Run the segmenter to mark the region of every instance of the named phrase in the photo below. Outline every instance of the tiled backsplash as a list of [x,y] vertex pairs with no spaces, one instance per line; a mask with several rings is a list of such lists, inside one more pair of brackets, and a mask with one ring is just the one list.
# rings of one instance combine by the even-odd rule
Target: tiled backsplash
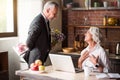
[[[85,31],[89,28],[79,28],[79,27],[75,29],[77,31],[74,31],[74,28],[71,26],[68,25],[81,26],[84,24],[84,17],[87,17],[88,19],[88,26],[91,25],[95,26],[97,25],[101,25],[102,27],[103,23],[103,18],[105,15],[110,16],[111,16],[115,17],[120,18],[120,10],[72,10],[66,11],[68,10],[64,11],[63,12],[63,32],[67,31],[69,33],[65,34],[69,36],[68,37],[66,43],[68,47],[73,47],[74,43],[74,39],[77,34],[80,36],[80,39],[84,39],[84,35]],[[115,53],[115,49],[117,41],[118,42],[120,42],[120,28],[116,29],[118,28],[111,28],[109,29],[101,29],[103,37],[102,44],[103,47],[107,49],[109,49],[110,53]],[[107,34],[106,35],[106,30],[107,30]]]

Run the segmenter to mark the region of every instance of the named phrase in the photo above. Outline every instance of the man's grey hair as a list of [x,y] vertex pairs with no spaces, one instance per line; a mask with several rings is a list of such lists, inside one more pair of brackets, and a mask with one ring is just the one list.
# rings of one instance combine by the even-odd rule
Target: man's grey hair
[[98,27],[90,27],[89,32],[92,34],[92,38],[95,42],[99,44],[101,41],[100,40],[102,36]]
[[55,2],[51,1],[47,1],[49,2],[46,2],[43,8],[43,10],[47,9],[48,8],[54,7],[58,8],[60,6]]

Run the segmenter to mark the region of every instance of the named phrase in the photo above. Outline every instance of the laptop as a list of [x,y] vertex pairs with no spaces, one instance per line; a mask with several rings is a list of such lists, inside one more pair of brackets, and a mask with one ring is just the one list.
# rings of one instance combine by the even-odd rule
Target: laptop
[[82,71],[84,71],[78,68],[75,68],[72,60],[71,56],[67,55],[53,54],[49,54],[50,59],[52,64],[53,69],[59,71],[63,71],[68,72],[77,73]]

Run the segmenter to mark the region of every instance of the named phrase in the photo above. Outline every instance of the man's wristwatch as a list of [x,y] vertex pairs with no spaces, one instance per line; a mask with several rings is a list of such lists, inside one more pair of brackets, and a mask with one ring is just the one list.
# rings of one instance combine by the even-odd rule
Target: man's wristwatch
[[96,68],[99,67],[99,63],[96,63],[95,66]]

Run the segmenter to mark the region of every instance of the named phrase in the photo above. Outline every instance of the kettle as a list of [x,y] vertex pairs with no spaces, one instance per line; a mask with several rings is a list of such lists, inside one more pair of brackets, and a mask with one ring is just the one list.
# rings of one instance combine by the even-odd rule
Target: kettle
[[117,42],[116,49],[116,55],[120,55],[120,41],[118,44]]

